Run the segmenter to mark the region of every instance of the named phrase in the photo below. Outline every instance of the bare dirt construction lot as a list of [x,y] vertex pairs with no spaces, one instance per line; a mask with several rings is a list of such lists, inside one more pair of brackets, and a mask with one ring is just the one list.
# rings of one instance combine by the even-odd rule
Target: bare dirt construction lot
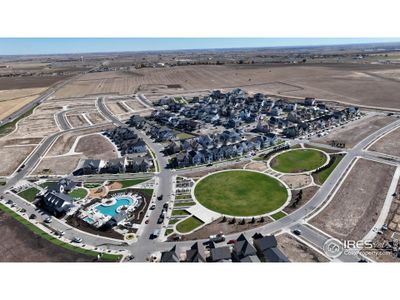
[[369,150],[396,156],[400,156],[400,128],[397,128],[384,136],[373,144],[372,145],[369,149]]
[[373,227],[378,217],[381,210],[394,174],[395,168],[394,166],[383,164],[373,161],[363,159],[359,159],[355,164],[329,204],[317,215],[311,220],[311,224],[317,227],[335,237],[341,239],[361,240]]
[[24,160],[33,150],[36,146],[4,146],[4,143],[0,142],[0,155],[1,159],[0,168],[0,176],[7,176],[11,175]]
[[278,242],[278,246],[291,262],[328,262],[329,260],[325,257],[305,244],[301,242],[292,236],[286,233],[282,234],[276,236]]
[[0,240],[0,261],[3,262],[86,262],[93,261],[93,257],[90,257],[70,251],[60,247],[56,246],[40,237],[32,232],[23,225],[6,214],[2,211],[0,211],[0,225],[1,229]]
[[[208,224],[196,231],[190,234],[186,235],[182,235],[182,240],[189,240],[206,239],[211,235],[216,234],[220,232],[227,234],[235,233],[247,230],[261,226],[273,221],[265,216],[264,221],[265,222],[261,222],[257,219],[255,223],[251,223],[248,221],[242,225],[238,223],[242,220],[236,220],[236,224],[230,224],[230,219],[222,223],[222,217]],[[173,240],[173,235],[168,238]]]
[[42,160],[32,173],[34,175],[67,175],[71,174],[73,170],[77,167],[79,160],[83,157],[80,155],[68,155],[66,156],[50,157],[46,157]]
[[80,153],[89,158],[98,159],[108,159],[117,158],[118,155],[112,143],[107,139],[103,136],[99,134],[92,134],[87,136],[81,137],[74,151]]
[[59,98],[68,97],[78,97],[93,94],[132,94],[138,91],[145,93],[177,94],[189,91],[201,91],[213,89],[230,89],[236,87],[241,87],[251,92],[260,92],[290,96],[301,97],[312,96],[318,98],[336,100],[361,105],[400,108],[400,103],[392,96],[399,92],[398,79],[390,74],[398,74],[399,67],[393,65],[347,64],[318,65],[314,64],[296,65],[277,65],[226,65],[218,66],[214,65],[188,66],[161,68],[148,68],[136,70],[132,72],[104,72],[87,74],[58,91],[55,96]]
[[280,179],[284,181],[291,189],[296,189],[309,185],[311,182],[311,177],[308,175],[285,175],[280,178]]
[[313,141],[321,143],[329,144],[333,141],[345,143],[346,148],[350,148],[354,146],[369,135],[392,122],[396,120],[396,118],[383,115],[376,115],[374,116],[367,116],[359,120],[351,122],[345,125],[345,127],[343,128],[336,129],[329,134],[321,138],[317,138],[312,140]]

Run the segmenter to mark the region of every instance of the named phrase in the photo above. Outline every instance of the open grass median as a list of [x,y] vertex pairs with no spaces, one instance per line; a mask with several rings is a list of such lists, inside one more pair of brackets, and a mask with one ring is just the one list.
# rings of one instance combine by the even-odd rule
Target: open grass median
[[274,157],[271,162],[271,168],[279,172],[286,173],[298,173],[310,171],[318,168],[322,166],[327,160],[327,159],[324,153],[320,151],[312,149],[298,149],[294,150],[291,150],[280,154]]
[[337,155],[333,156],[332,154],[332,157],[335,157],[335,160],[332,165],[325,169],[321,171],[314,173],[313,175],[315,183],[322,185],[328,178],[333,171],[344,157],[343,155]]
[[176,229],[180,232],[182,233],[186,233],[191,231],[202,225],[203,223],[201,220],[193,216],[190,217],[180,222],[176,225]]

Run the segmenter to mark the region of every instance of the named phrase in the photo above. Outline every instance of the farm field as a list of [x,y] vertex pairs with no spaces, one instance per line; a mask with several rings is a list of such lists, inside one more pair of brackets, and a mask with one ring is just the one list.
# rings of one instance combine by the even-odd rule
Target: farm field
[[[135,70],[135,72],[107,72],[87,74],[58,91],[55,96],[59,98],[70,97],[78,97],[99,94],[132,94],[138,91],[145,93],[176,94],[193,91],[201,91],[219,88],[226,89],[241,87],[251,92],[261,92],[298,97],[304,97],[312,95],[317,98],[336,100],[361,105],[388,107],[400,109],[400,104],[391,96],[397,93],[398,83],[394,81],[391,74],[397,74],[399,67],[387,65],[338,64],[332,65],[318,65],[308,64],[306,65],[257,65],[189,66]],[[387,78],[380,74],[386,74]]]
[[271,168],[277,171],[284,173],[300,173],[310,171],[318,168],[322,166],[327,160],[326,156],[321,152],[316,150],[310,149],[296,149],[281,153],[274,157],[270,162]]
[[382,153],[396,156],[400,156],[400,147],[399,143],[400,139],[400,128],[398,128],[378,140],[373,144],[371,146],[368,150],[374,151]]
[[275,210],[282,206],[287,200],[287,192],[284,186],[280,182],[273,178],[257,172],[245,171],[227,171],[213,174],[203,179],[197,183],[194,191],[196,198],[201,204],[210,209],[220,213],[235,216],[252,216],[265,214]]
[[311,220],[311,224],[317,227],[335,237],[341,239],[361,240],[374,225],[383,206],[383,204],[395,170],[394,166],[384,164],[364,159],[359,159],[355,164],[335,195],[329,204],[318,214]]

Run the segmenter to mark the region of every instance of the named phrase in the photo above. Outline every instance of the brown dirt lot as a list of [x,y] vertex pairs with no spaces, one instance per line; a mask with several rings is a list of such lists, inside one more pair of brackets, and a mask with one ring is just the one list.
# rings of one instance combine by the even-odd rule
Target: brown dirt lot
[[186,91],[200,91],[219,88],[228,89],[235,87],[242,87],[252,92],[261,92],[300,97],[310,96],[343,101],[361,105],[400,108],[400,103],[392,96],[399,92],[398,82],[392,78],[386,78],[380,75],[382,71],[393,70],[397,72],[399,66],[350,64],[318,65],[307,64],[305,65],[242,65],[204,66],[187,66],[168,68],[145,69],[137,70],[133,73],[107,72],[87,74],[57,92],[55,97],[75,97],[103,93],[110,93],[131,94],[140,88],[141,91],[150,93],[159,91],[163,94],[172,93],[182,93]]
[[67,155],[69,156],[64,156],[45,158],[42,160],[32,173],[32,174],[37,175],[67,175],[71,173],[76,167],[82,155]]
[[321,138],[318,138],[311,140],[316,142],[328,144],[333,140],[337,142],[345,143],[347,148],[352,147],[372,133],[387,125],[392,122],[396,120],[394,117],[380,115],[378,116],[368,116],[356,121],[346,124],[345,128],[341,128],[333,131],[329,134]]
[[286,233],[282,234],[276,236],[278,242],[278,246],[291,262],[328,262],[329,260],[325,257],[305,244],[301,242],[292,236]]
[[8,215],[2,211],[0,211],[0,226],[1,230],[0,239],[0,261],[3,262],[86,262],[93,261],[93,257],[89,257],[54,245],[46,240],[44,240]]
[[131,108],[135,111],[140,110],[146,109],[146,107],[138,101],[136,100],[126,100],[125,103]]
[[90,121],[94,124],[98,124],[106,121],[103,116],[99,113],[98,113],[92,112],[94,113],[88,113],[87,115]]
[[17,168],[33,150],[36,146],[25,146],[9,147],[5,147],[0,144],[0,155],[1,159],[0,168],[0,176],[6,176],[11,175]]
[[389,133],[374,143],[369,149],[369,150],[379,152],[386,154],[397,156],[400,156],[400,147],[399,143],[400,139],[400,128],[398,128],[393,131]]
[[309,175],[285,175],[279,178],[284,181],[291,189],[297,189],[310,184],[311,183],[311,179]]
[[67,114],[66,117],[67,117],[69,122],[72,126],[74,128],[85,126],[89,125],[86,121],[82,115],[70,114],[72,115]]
[[68,133],[66,133],[60,136],[52,146],[47,154],[47,156],[52,156],[61,155],[66,153],[70,150],[74,143],[76,138],[81,135],[84,135],[92,133],[100,132],[109,128],[115,127],[111,124],[105,124],[103,127],[103,125],[97,128],[93,128],[83,129],[76,132]]
[[296,205],[294,205],[294,203],[298,193],[301,191],[299,190],[292,190],[292,198],[289,204],[285,207],[283,211],[289,214],[291,213],[302,206],[310,200],[318,190],[320,188],[316,186],[309,186],[311,187],[304,188],[302,189],[303,193],[302,199],[298,201]]
[[253,161],[255,162],[250,162],[249,164],[245,166],[245,169],[247,169],[259,171],[263,172],[264,171],[268,168],[267,167],[265,163],[261,161]]
[[114,147],[108,139],[103,136],[99,134],[90,134],[92,135],[85,136],[80,139],[76,147],[75,152],[78,152],[89,158],[98,159],[108,159],[117,158],[118,156],[117,152],[116,152]]
[[[182,235],[182,240],[192,240],[203,239],[207,238],[211,235],[221,232],[225,234],[230,234],[239,232],[259,227],[273,221],[266,216],[263,223],[257,221],[253,224],[249,223],[249,221],[242,225],[238,223],[242,220],[236,219],[236,224],[229,224],[230,219],[225,222],[221,222],[223,218],[220,218],[192,233],[187,235]],[[173,239],[173,235],[169,238]]]
[[364,159],[359,159],[350,172],[329,204],[317,215],[310,222],[317,227],[335,237],[341,239],[361,240],[369,231],[374,225],[381,210],[395,170],[394,166],[384,164]]

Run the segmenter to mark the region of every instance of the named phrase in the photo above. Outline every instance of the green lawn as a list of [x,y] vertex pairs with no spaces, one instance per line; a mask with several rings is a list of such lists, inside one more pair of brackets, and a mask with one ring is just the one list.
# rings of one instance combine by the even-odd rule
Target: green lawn
[[[47,233],[42,230],[36,226],[7,207],[0,203],[0,209],[24,225],[30,230],[42,238],[56,245],[72,251],[73,251],[93,257],[97,257],[99,253],[98,252],[73,246],[73,245],[66,243]],[[106,253],[101,255],[101,260],[112,261],[120,261],[122,257],[121,255],[109,254]]]
[[172,216],[182,216],[189,215],[189,213],[185,210],[173,210],[172,212]]
[[275,170],[284,173],[299,173],[313,170],[320,167],[325,163],[327,159],[325,155],[321,152],[317,150],[309,149],[295,149],[297,150],[288,151],[280,154],[275,157],[271,162],[271,167]]
[[178,133],[176,137],[181,140],[189,139],[193,137],[193,135],[186,133]]
[[171,234],[171,233],[175,231],[172,229],[166,229],[165,234],[165,236],[167,236]]
[[341,155],[336,155],[331,157],[336,157],[335,162],[328,168],[317,173],[313,174],[314,179],[317,184],[323,184],[339,163],[343,158],[343,156]]
[[178,203],[176,203],[175,202],[174,207],[191,206],[195,204],[195,202],[194,202],[182,202]]
[[47,181],[46,182],[40,183],[39,186],[43,188],[47,188],[52,185],[56,183],[57,182]]
[[191,194],[188,194],[184,195],[178,195],[174,198],[178,200],[189,199],[191,198]]
[[34,201],[39,190],[33,187],[31,188],[29,188],[17,194],[21,197],[25,199],[30,202]]
[[197,200],[206,207],[219,213],[236,216],[251,216],[264,214],[277,209],[286,202],[288,194],[284,185],[274,178],[257,172],[245,171],[242,170],[238,171],[229,171],[216,173],[209,176],[198,182],[195,188],[195,195]]
[[175,224],[181,220],[182,219],[170,219],[169,224],[170,225],[171,225]]
[[276,213],[271,216],[273,219],[278,220],[286,216],[286,214],[281,211],[277,213]]
[[151,178],[142,178],[138,179],[131,179],[119,181],[118,182],[122,184],[122,187],[120,188],[125,188],[133,186],[138,184],[149,180]]
[[100,183],[88,183],[90,182],[84,184],[85,189],[86,188],[96,188],[102,186],[102,183],[98,182]]
[[87,195],[88,193],[86,189],[82,188],[77,188],[73,190],[69,193],[69,196],[77,200],[84,199]]
[[178,223],[176,226],[177,231],[182,232],[180,233],[185,233],[189,232],[202,225],[203,223],[202,221],[195,217],[192,216]]

